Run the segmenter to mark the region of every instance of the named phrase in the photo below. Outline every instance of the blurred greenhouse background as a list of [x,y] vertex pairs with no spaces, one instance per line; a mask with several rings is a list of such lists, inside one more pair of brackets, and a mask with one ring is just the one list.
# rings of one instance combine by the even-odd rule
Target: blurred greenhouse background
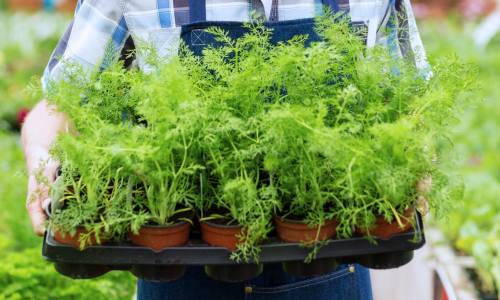
[[[52,51],[71,20],[71,12],[76,4],[75,0],[0,0],[0,228],[0,299],[131,299],[135,290],[135,279],[126,272],[112,272],[98,279],[82,281],[74,281],[61,276],[41,256],[41,239],[35,236],[24,207],[27,184],[19,132],[24,117],[39,99],[29,99],[22,91],[32,76],[41,76]],[[496,26],[500,27],[500,11],[496,1],[478,0],[420,0],[412,3],[423,42],[429,56],[439,56],[455,54],[477,67],[483,79],[483,89],[480,93],[486,100],[476,108],[464,111],[462,128],[456,135],[454,146],[457,150],[461,173],[466,184],[468,196],[465,203],[459,203],[451,213],[449,219],[438,222],[429,222],[428,226],[440,228],[458,257],[474,257],[466,268],[468,275],[477,292],[476,299],[497,299],[500,288],[500,206],[500,110],[500,33],[494,35]],[[482,47],[477,34],[493,36],[487,45]],[[435,299],[453,299],[450,295],[445,298],[437,291]]]
[[[57,9],[55,11],[39,10],[46,4],[39,1],[0,1],[0,74],[0,190],[2,194],[0,200],[0,299],[93,299],[131,299],[135,292],[135,278],[126,272],[112,272],[98,279],[81,281],[75,281],[60,275],[55,271],[52,264],[44,261],[41,255],[42,239],[34,235],[30,222],[24,207],[26,196],[27,179],[20,141],[20,123],[38,99],[28,99],[22,92],[32,76],[41,76],[49,58],[58,41],[71,21],[71,13]],[[15,4],[16,11],[6,10],[7,4]]]

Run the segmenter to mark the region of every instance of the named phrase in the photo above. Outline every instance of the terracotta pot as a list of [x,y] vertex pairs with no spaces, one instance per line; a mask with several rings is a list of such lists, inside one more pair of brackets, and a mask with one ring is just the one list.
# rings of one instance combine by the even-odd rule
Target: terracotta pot
[[217,246],[229,248],[227,249],[232,250],[237,250],[237,245],[241,239],[235,236],[241,234],[243,226],[237,225],[219,225],[211,223],[207,221],[200,221],[201,228],[202,232],[202,236],[203,240],[210,244]]
[[[404,219],[400,219],[404,226],[402,229],[396,219],[392,223],[388,223],[385,219],[383,215],[376,215],[376,221],[375,223],[376,227],[369,231],[370,236],[377,236],[381,238],[388,238],[393,235],[404,232],[410,229],[412,226],[411,222]],[[416,208],[416,203],[403,213],[404,217],[408,219],[412,219]],[[355,230],[356,232],[364,235],[368,234],[368,232],[360,228],[355,225]]]
[[[313,239],[315,239],[318,233],[318,226],[313,227],[309,227],[304,221],[292,220],[284,218],[274,215],[274,219],[276,226],[278,237],[282,240],[286,242],[293,243],[301,243]],[[334,219],[326,221],[324,225],[320,227],[319,239],[330,238],[336,234],[336,229],[339,223]]]
[[[77,226],[76,230],[76,234],[72,237],[67,231],[64,236],[58,231],[53,231],[54,237],[55,240],[61,243],[72,245],[76,247],[80,248],[80,244],[79,240],[80,234],[87,234],[90,232],[84,228],[86,227],[82,225],[81,226]],[[92,245],[96,245],[100,244],[96,240],[94,232],[90,237],[90,243],[88,242],[87,241],[84,247],[87,247]],[[101,244],[107,241],[107,239],[101,238],[100,237],[100,242]]]
[[[72,237],[69,232],[65,233],[63,237],[62,232],[53,230],[54,239],[58,242],[75,246],[75,247],[80,248],[80,244],[79,240],[80,234],[88,234],[90,231],[86,230],[84,225],[80,225],[76,227],[76,234]],[[90,242],[87,241],[84,246],[85,247],[93,245],[97,245],[99,244],[96,239],[94,232],[90,237]],[[46,208],[46,213],[52,223],[57,224],[53,220],[51,213],[51,203]],[[100,243],[102,244],[108,240],[100,237]]]
[[187,242],[189,238],[191,224],[187,221],[184,221],[165,226],[151,225],[145,225],[139,228],[139,234],[137,235],[130,231],[127,234],[129,239],[136,244],[147,247],[149,247],[157,251],[167,247],[172,247],[179,246]]

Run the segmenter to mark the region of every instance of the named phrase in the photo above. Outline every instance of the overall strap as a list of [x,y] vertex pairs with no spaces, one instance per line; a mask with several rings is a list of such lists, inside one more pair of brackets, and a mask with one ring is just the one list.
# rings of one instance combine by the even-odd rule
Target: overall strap
[[[204,21],[206,21],[206,0],[189,0],[189,23],[199,22]],[[334,13],[336,13],[340,11],[338,0],[323,0],[323,4],[326,6],[331,8]]]
[[333,12],[336,13],[340,11],[339,4],[338,5],[338,0],[323,0],[323,4],[328,7],[330,7]]
[[206,21],[206,0],[189,0],[189,23],[193,23],[197,22]]

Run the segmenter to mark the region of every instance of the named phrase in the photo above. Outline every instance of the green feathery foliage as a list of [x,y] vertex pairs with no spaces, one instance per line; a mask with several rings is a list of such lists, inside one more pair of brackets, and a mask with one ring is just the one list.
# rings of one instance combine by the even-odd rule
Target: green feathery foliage
[[[143,42],[137,52],[153,72],[125,71],[113,56],[103,58],[103,68],[87,71],[76,62],[67,61],[65,78],[51,83],[52,92],[43,94],[55,108],[55,112],[65,114],[71,122],[52,147],[51,153],[63,163],[66,208],[54,214],[55,222],[70,233],[81,222],[98,234],[122,237],[129,227],[135,232],[146,223],[165,225],[174,222],[176,213],[192,207],[200,210],[204,219],[225,219],[228,224],[238,224],[244,227],[239,246],[231,258],[238,260],[258,259],[258,245],[272,229],[272,213],[301,215],[311,227],[334,218],[339,222],[338,233],[342,238],[352,235],[352,223],[368,233],[373,228],[376,214],[383,214],[388,221],[407,222],[401,214],[422,194],[438,217],[443,216],[454,202],[459,200],[463,191],[462,181],[453,174],[454,158],[450,135],[459,122],[458,115],[474,101],[469,94],[479,88],[477,70],[455,57],[432,61],[430,70],[419,70],[414,62],[424,58],[394,58],[386,46],[367,47],[364,43],[364,32],[350,26],[347,18],[327,12],[317,19],[317,34],[325,40],[305,46],[308,36],[299,36],[274,46],[270,41],[273,32],[258,21],[243,24],[249,33],[235,40],[218,27],[207,29],[223,46],[206,48],[199,58],[181,44],[178,56],[167,59],[159,55],[154,45]],[[303,245],[314,245],[309,261],[325,242],[324,237],[316,236]],[[431,190],[417,191],[417,182],[429,177],[434,178]],[[39,87],[30,86],[31,93],[43,93]],[[224,213],[203,214],[215,208]]]

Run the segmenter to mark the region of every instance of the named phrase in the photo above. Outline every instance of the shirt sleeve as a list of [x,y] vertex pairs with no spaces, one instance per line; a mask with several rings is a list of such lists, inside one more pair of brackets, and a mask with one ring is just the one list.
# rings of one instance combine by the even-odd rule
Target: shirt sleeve
[[42,85],[47,91],[50,80],[58,80],[63,76],[64,64],[64,60],[74,61],[82,65],[84,68],[89,70],[103,64],[102,59],[107,51],[117,55],[119,54],[125,42],[130,34],[124,16],[122,8],[117,0],[95,1],[91,1],[79,0],[76,8],[74,17],[67,30],[60,40],[54,51],[44,72],[42,79]]
[[393,11],[394,19],[397,20],[397,45],[399,54],[411,60],[416,64],[417,68],[425,72],[429,71],[430,67],[422,41],[417,27],[410,0],[395,0]]

